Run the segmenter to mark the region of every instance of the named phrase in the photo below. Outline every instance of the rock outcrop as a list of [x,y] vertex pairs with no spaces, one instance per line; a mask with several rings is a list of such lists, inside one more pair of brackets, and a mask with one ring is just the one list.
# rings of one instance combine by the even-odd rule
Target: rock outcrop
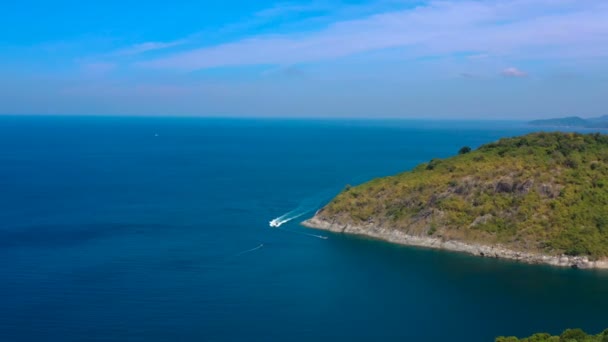
[[460,252],[482,257],[506,259],[532,264],[546,264],[554,266],[584,269],[608,269],[608,260],[591,260],[585,256],[570,256],[564,255],[554,256],[537,253],[515,251],[500,245],[485,245],[452,240],[445,240],[441,238],[425,236],[419,236],[409,235],[401,231],[394,229],[376,226],[372,224],[366,226],[344,225],[337,223],[331,223],[317,217],[314,217],[301,223],[306,227],[340,233],[360,235],[383,240],[389,242],[398,244]]

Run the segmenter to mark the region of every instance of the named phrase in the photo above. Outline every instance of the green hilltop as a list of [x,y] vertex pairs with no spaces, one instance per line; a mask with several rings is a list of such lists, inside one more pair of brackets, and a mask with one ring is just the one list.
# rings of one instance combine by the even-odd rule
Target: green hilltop
[[559,336],[553,336],[547,333],[537,333],[527,338],[519,339],[515,337],[499,337],[495,339],[495,342],[608,342],[608,329],[597,335],[590,335],[580,329],[568,329]]
[[499,244],[513,250],[540,253],[550,255],[589,256],[592,261],[608,257],[608,136],[600,134],[551,133],[535,133],[502,140],[484,145],[473,151],[465,147],[456,156],[445,159],[434,159],[418,166],[411,171],[384,178],[376,179],[356,187],[348,187],[315,216],[327,222],[358,225],[377,225],[401,230],[411,235],[477,243],[488,245]]

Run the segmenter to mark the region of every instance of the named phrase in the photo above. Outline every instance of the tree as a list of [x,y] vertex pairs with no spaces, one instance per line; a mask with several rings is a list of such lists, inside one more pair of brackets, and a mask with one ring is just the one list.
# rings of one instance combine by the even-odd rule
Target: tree
[[465,146],[461,148],[458,153],[461,155],[464,154],[466,154],[472,151],[472,150],[469,146]]
[[577,341],[583,341],[589,337],[582,329],[566,329],[560,336],[560,340],[564,341],[568,341],[572,340]]

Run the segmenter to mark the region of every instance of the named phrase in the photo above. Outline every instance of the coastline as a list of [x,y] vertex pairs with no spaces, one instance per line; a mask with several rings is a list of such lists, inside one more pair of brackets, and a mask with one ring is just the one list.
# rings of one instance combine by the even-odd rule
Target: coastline
[[482,257],[494,258],[512,260],[530,264],[544,264],[559,267],[566,267],[584,269],[608,269],[608,259],[594,261],[590,260],[585,256],[554,256],[537,253],[515,251],[499,245],[493,246],[450,240],[445,241],[440,238],[432,237],[411,235],[401,231],[393,229],[371,225],[365,226],[360,226],[330,222],[326,221],[315,216],[301,223],[304,227],[329,231],[337,233],[341,233],[366,236],[397,244],[437,249],[464,253]]

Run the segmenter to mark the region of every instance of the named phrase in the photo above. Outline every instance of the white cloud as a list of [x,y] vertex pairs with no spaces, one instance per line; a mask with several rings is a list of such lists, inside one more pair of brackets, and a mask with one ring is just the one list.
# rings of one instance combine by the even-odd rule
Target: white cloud
[[297,14],[325,10],[327,10],[331,7],[326,4],[317,3],[305,4],[300,4],[282,3],[270,8],[257,12],[254,16],[261,18],[273,18],[292,14],[296,13]]
[[526,77],[528,74],[526,72],[522,71],[517,68],[513,67],[510,67],[505,69],[500,73],[504,76],[509,77],[515,77],[517,78],[522,77]]
[[139,63],[143,67],[192,70],[228,66],[257,65],[281,65],[328,60],[378,50],[401,47],[409,48],[410,57],[475,51],[478,55],[553,58],[591,58],[608,56],[608,4],[602,0],[539,0],[535,1],[513,0],[497,0],[475,1],[468,0],[455,2],[435,1],[417,7],[373,15],[355,20],[338,21],[320,30],[282,35],[259,36],[173,54]]
[[166,42],[147,42],[135,44],[129,47],[118,50],[111,54],[115,56],[125,56],[136,55],[152,51],[167,49],[173,47],[181,45],[187,42],[186,38],[174,41]]

